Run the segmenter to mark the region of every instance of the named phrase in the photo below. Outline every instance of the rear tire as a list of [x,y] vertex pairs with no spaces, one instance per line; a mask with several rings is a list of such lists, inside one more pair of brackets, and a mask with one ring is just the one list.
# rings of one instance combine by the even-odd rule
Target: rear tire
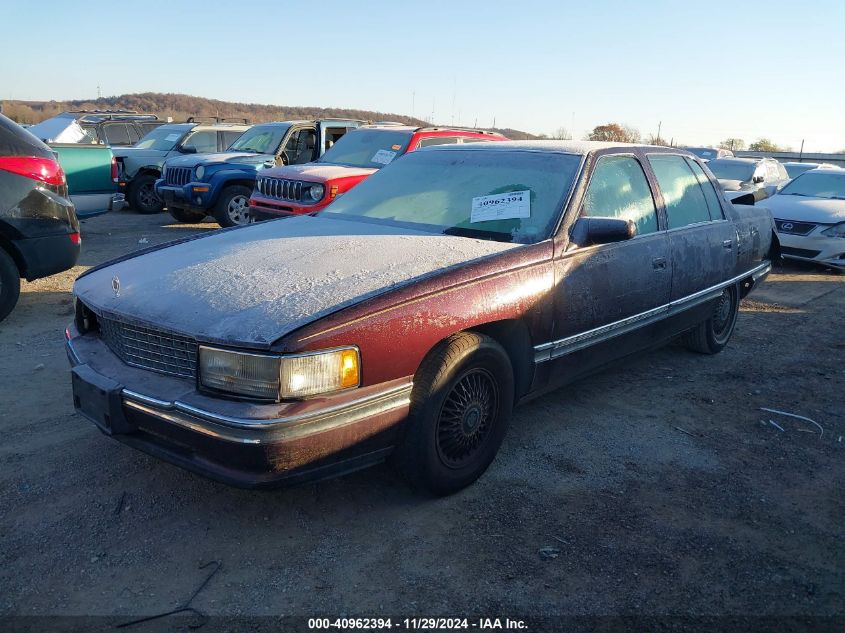
[[224,189],[221,193],[217,203],[215,206],[213,215],[216,221],[223,227],[229,227],[249,224],[255,221],[250,214],[248,204],[252,191],[247,187],[240,185],[234,185]]
[[168,207],[168,211],[173,218],[182,223],[199,223],[205,218],[207,214],[201,211],[191,210],[178,207]]
[[164,205],[163,201],[156,194],[154,186],[157,177],[149,174],[145,174],[134,178],[130,186],[129,199],[131,207],[137,212],[141,214],[152,214],[162,212]]
[[415,375],[406,435],[390,460],[413,487],[437,495],[451,494],[471,484],[483,474],[496,455],[506,433],[514,399],[514,378],[510,361],[504,349],[489,336],[473,332],[464,332],[452,336],[439,344],[425,359]]
[[688,349],[699,353],[712,355],[720,352],[727,344],[733,333],[738,315],[739,301],[739,286],[735,284],[724,289],[722,294],[716,302],[711,317],[684,335],[684,342]]
[[0,247],[0,322],[13,310],[18,300],[20,291],[20,274],[14,261],[10,255]]

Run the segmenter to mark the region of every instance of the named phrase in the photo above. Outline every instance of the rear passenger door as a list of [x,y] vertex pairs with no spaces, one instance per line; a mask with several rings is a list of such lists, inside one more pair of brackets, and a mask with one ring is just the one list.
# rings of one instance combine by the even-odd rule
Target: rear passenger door
[[672,266],[672,279],[671,298],[673,302],[682,300],[731,278],[736,265],[737,238],[733,224],[726,219],[718,196],[711,182],[697,162],[680,155],[663,153],[648,154],[648,160],[657,180],[666,214]]

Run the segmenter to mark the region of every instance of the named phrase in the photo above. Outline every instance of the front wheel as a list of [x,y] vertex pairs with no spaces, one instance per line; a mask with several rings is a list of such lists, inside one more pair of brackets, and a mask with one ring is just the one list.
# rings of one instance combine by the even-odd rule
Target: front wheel
[[468,486],[482,475],[496,455],[506,433],[514,399],[514,379],[510,361],[504,349],[489,336],[472,332],[464,332],[452,336],[441,343],[426,357],[415,376],[406,436],[392,457],[392,462],[413,486],[437,495],[449,494]]
[[244,186],[236,185],[227,188],[222,192],[214,210],[214,217],[221,226],[226,227],[249,224],[255,221],[250,213],[248,203],[252,191]]
[[12,257],[4,250],[0,247],[0,322],[13,310],[18,300],[20,289],[20,278],[18,269]]
[[177,207],[168,207],[168,211],[175,220],[184,223],[199,223],[205,218],[206,214],[203,212]]
[[155,186],[156,176],[147,174],[139,176],[133,180],[130,187],[129,200],[130,204],[135,211],[142,214],[152,214],[162,212],[164,204],[155,191]]
[[724,289],[716,301],[710,317],[685,335],[685,344],[690,350],[705,354],[715,354],[721,351],[727,344],[733,333],[738,315],[739,301],[739,286],[735,284]]

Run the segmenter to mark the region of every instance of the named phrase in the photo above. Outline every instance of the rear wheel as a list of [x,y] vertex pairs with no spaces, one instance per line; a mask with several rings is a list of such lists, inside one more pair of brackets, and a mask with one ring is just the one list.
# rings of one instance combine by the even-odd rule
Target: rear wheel
[[18,300],[20,289],[20,275],[17,267],[11,256],[4,250],[0,247],[0,322],[12,311]]
[[164,206],[163,202],[156,193],[154,187],[156,179],[155,175],[145,174],[137,177],[133,180],[130,187],[129,200],[130,204],[135,211],[142,214],[152,214],[161,212]]
[[423,362],[415,377],[406,437],[393,454],[392,462],[414,487],[439,495],[450,494],[474,482],[487,468],[494,458],[506,433],[513,404],[514,392],[513,372],[508,356],[501,346],[488,336],[472,332],[465,332],[453,336],[438,345]]
[[252,191],[246,186],[236,185],[225,188],[222,192],[214,210],[214,217],[221,226],[226,227],[249,224],[255,221],[250,212],[248,203]]
[[739,286],[735,284],[724,289],[722,293],[716,301],[710,317],[685,335],[685,345],[693,351],[705,354],[715,354],[721,351],[727,344],[733,333],[738,315],[739,297]]
[[168,211],[177,221],[185,223],[199,223],[206,217],[206,213],[201,211],[191,210],[179,207],[168,207]]

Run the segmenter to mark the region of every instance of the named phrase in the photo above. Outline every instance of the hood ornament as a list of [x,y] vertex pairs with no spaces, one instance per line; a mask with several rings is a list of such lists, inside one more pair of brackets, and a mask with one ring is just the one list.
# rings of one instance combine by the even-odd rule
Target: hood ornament
[[117,276],[113,276],[111,283],[112,288],[115,297],[120,297],[120,280]]

